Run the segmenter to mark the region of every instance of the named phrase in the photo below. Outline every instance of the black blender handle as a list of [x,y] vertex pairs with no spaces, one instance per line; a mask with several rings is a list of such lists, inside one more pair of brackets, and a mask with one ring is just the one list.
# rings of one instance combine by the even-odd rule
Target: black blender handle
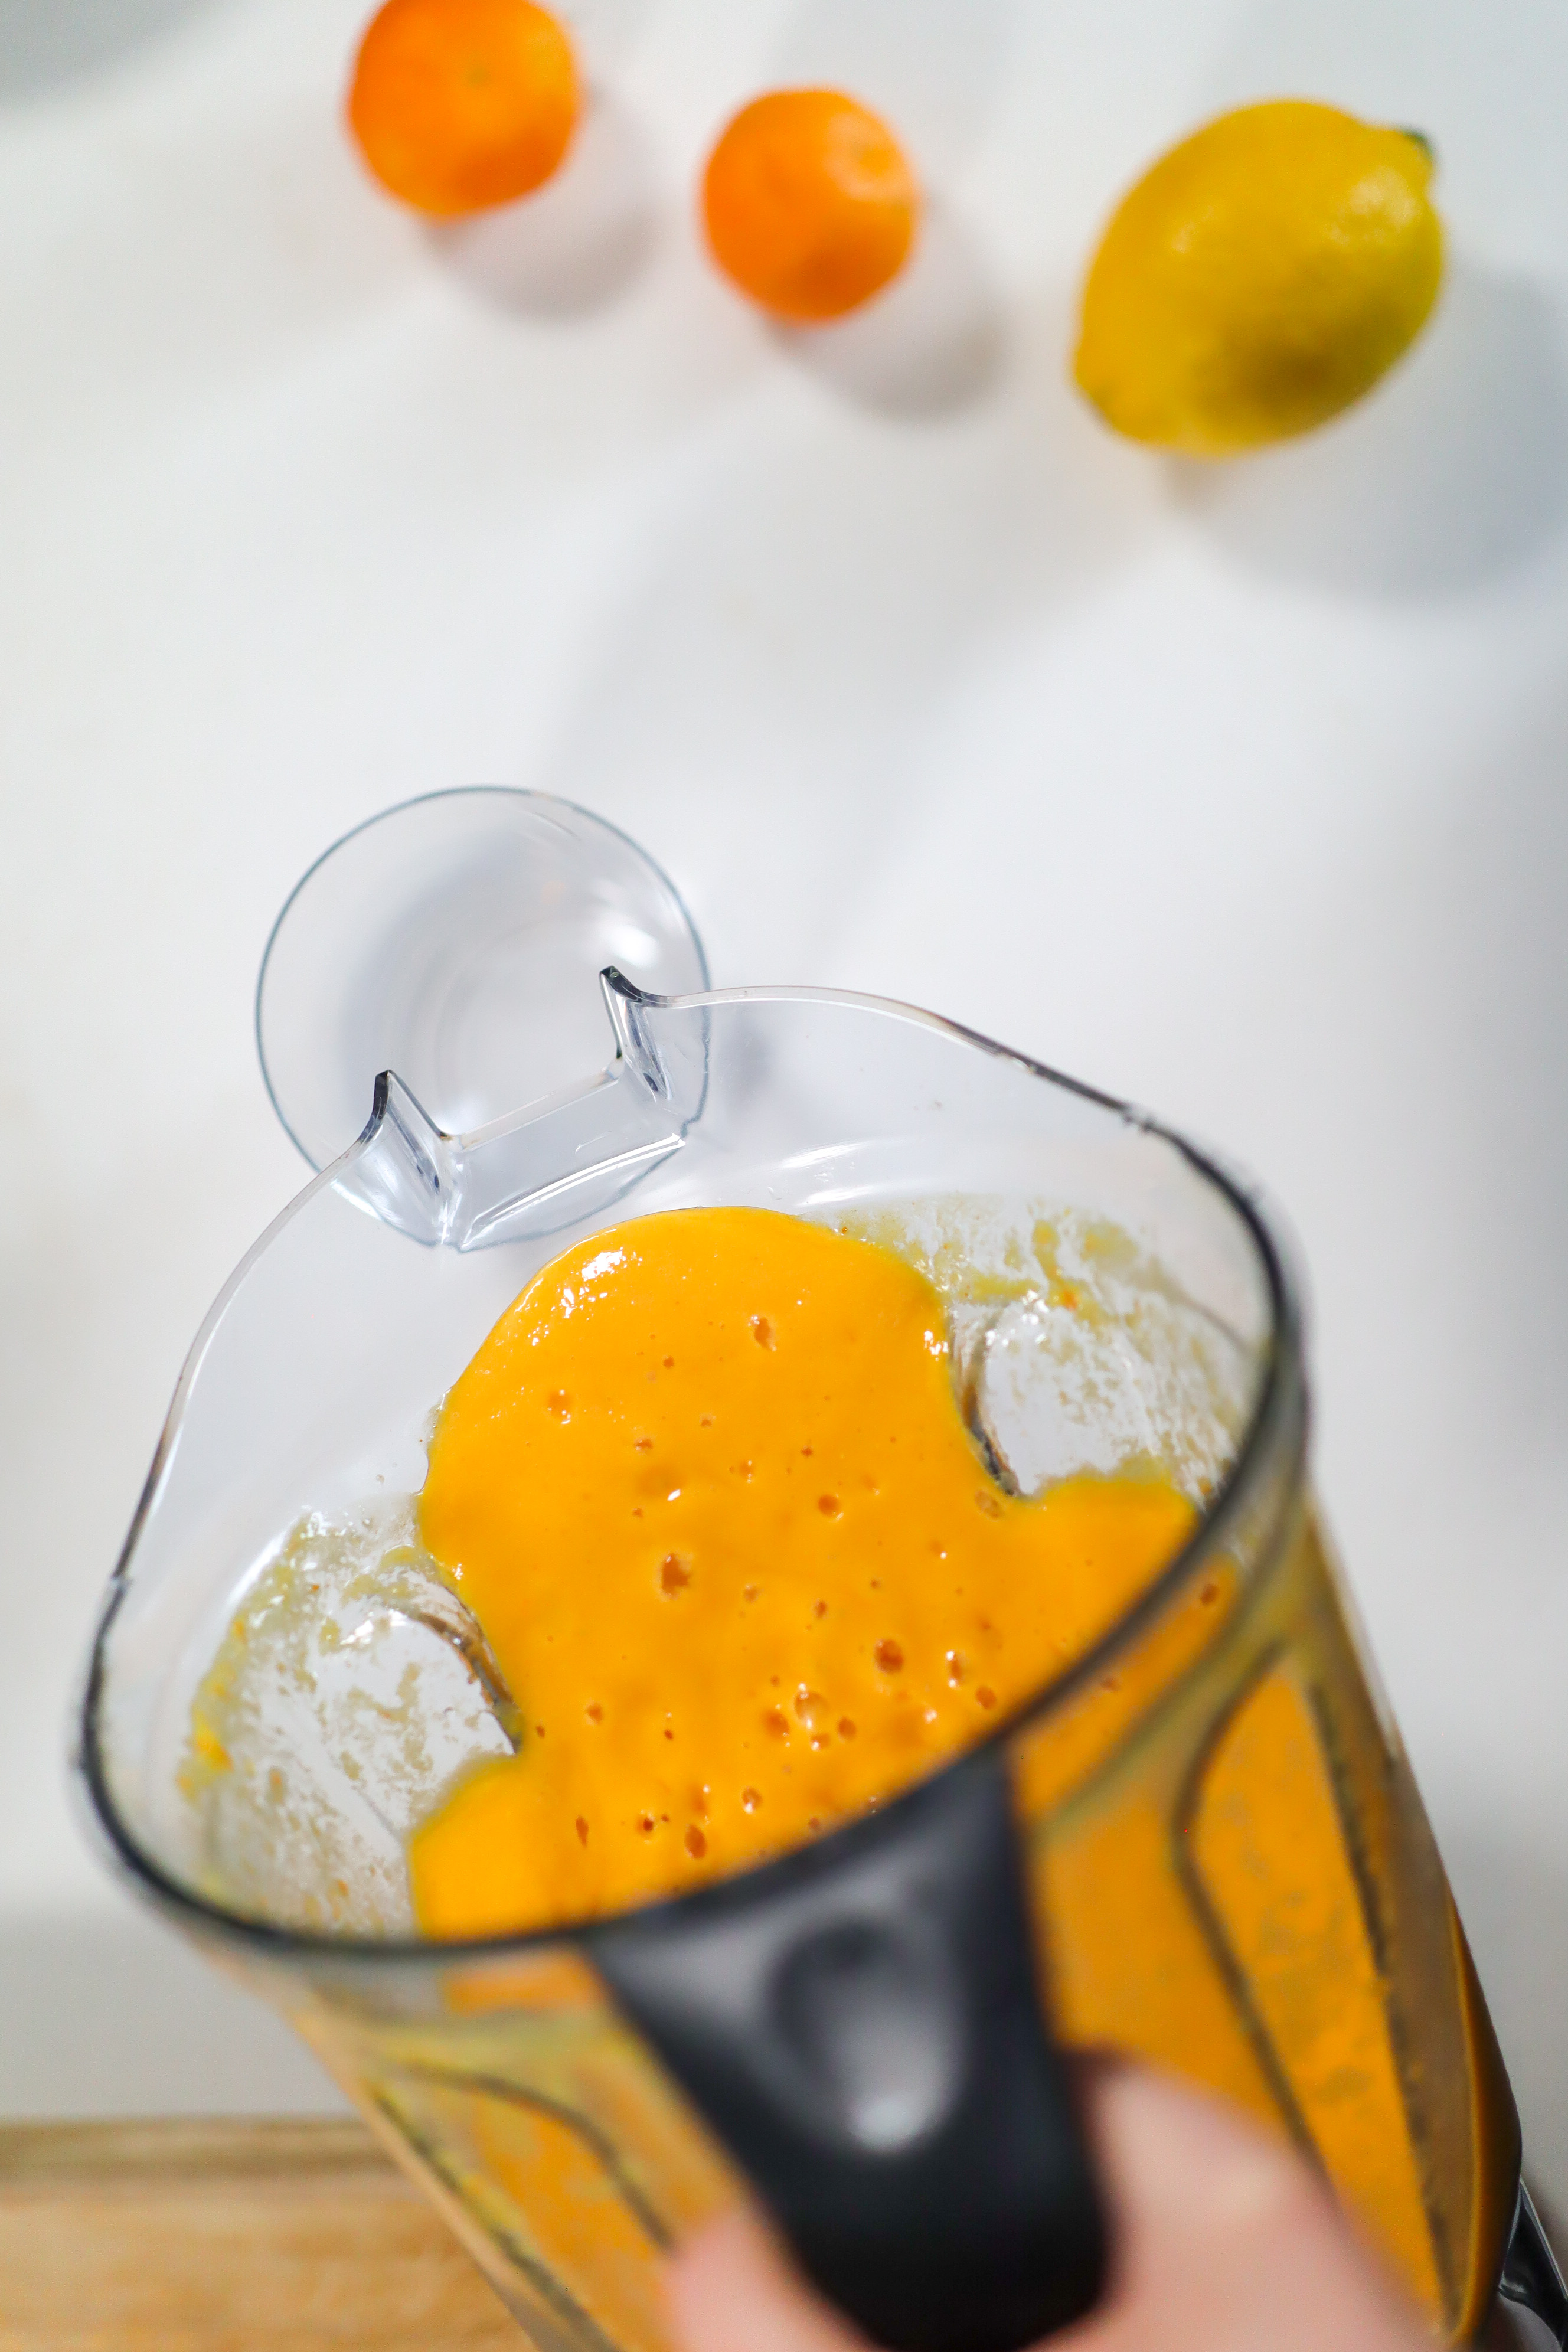
[[1044,2018],[1005,1759],[996,1746],[967,1757],[872,1816],[749,1875],[592,1929],[585,1940],[610,1989],[757,2189],[809,2276],[872,2340],[894,2352],[1012,2352],[1086,2314],[1100,2297],[1106,2263],[1102,2212],[1067,2071]]

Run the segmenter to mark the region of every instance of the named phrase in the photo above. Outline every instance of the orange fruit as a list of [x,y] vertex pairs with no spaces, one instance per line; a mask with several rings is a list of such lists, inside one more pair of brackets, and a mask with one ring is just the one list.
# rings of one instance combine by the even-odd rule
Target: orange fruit
[[557,169],[570,142],[580,106],[574,49],[560,23],[531,0],[387,0],[366,29],[356,60],[347,107],[349,123],[372,173],[395,196],[430,215],[458,215],[511,201],[537,188]]
[[866,302],[897,274],[910,249],[918,216],[919,191],[911,168],[889,127],[854,100],[832,89],[776,90],[753,100],[731,121],[713,150],[704,176],[703,205],[708,239],[720,268],[744,294],[777,317],[804,323],[834,319]]

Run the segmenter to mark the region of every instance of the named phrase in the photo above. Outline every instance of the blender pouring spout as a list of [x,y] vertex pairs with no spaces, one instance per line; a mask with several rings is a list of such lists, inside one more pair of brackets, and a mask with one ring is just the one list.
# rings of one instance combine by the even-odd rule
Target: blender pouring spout
[[358,1150],[346,1156],[335,1178],[338,1188],[376,1216],[424,1243],[468,1250],[549,1234],[605,1208],[678,1148],[702,1106],[706,1082],[707,1013],[705,1005],[652,997],[610,967],[600,977],[616,1045],[616,1057],[604,1073],[461,1136],[444,1131],[396,1072],[384,1071],[376,1079],[374,1109]]

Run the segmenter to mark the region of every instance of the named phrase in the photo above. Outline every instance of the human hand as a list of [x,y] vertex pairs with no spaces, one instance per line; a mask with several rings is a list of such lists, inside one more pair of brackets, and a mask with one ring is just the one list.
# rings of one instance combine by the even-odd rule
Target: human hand
[[[1301,2158],[1218,2104],[1145,2070],[1108,2063],[1087,2072],[1086,2117],[1112,2215],[1112,2268],[1107,2295],[1097,2313],[1052,2339],[1051,2352],[1431,2352],[1432,2333],[1355,2235],[1319,2179]],[[764,2226],[749,2211],[724,2215],[688,2246],[671,2267],[668,2293],[675,2334],[683,2352],[865,2352],[864,2339],[802,2281]]]

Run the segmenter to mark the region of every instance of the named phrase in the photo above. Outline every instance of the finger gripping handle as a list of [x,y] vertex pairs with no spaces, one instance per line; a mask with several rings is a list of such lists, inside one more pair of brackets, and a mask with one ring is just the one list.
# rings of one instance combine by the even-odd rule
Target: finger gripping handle
[[990,1748],[965,1759],[877,1814],[760,1871],[594,1930],[591,1948],[613,1991],[757,2188],[812,2280],[875,2341],[896,2352],[1012,2352],[1081,2315],[1099,2299],[1106,2261],[1102,2216],[1066,2070],[1044,2019],[1005,1759]]

